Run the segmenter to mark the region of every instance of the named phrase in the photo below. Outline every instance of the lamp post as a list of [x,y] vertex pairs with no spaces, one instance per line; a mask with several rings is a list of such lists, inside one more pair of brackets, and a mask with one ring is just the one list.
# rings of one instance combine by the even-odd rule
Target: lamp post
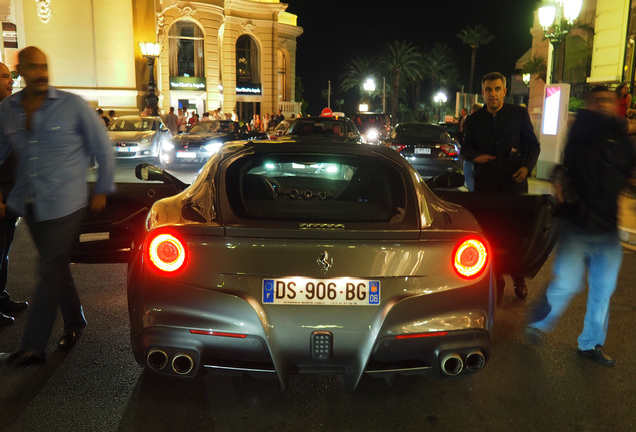
[[438,105],[439,103],[439,123],[442,123],[442,106],[447,102],[447,98],[446,94],[442,91],[440,91],[434,96],[434,100]]
[[147,60],[149,72],[148,91],[147,95],[145,99],[147,107],[151,109],[153,115],[158,115],[158,98],[155,93],[156,85],[154,78],[154,68],[155,60],[159,55],[161,51],[161,45],[156,43],[149,43],[139,43],[142,54]]
[[555,82],[555,68],[558,55],[558,50],[561,43],[574,25],[574,21],[577,19],[581,9],[583,0],[546,0],[543,5],[538,10],[539,21],[545,36],[550,42],[552,50],[552,55],[550,56],[549,73],[547,73],[547,84]]
[[369,111],[371,106],[371,101],[372,93],[376,88],[374,80],[371,78],[367,78],[367,79],[363,84],[363,89],[368,92],[369,96],[369,101],[364,110],[362,109],[363,105],[361,105],[361,107],[360,111]]

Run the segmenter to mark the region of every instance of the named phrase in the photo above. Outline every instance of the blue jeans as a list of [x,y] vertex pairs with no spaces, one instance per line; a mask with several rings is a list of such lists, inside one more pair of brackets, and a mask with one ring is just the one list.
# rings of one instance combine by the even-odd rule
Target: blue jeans
[[547,333],[553,329],[574,296],[582,291],[584,274],[587,267],[588,279],[588,289],[587,309],[584,321],[583,330],[578,339],[578,349],[588,350],[605,343],[608,328],[610,300],[615,290],[622,259],[622,249],[617,232],[597,234],[589,234],[565,221],[561,227],[559,242],[553,270],[553,278],[546,291],[529,317],[529,326]]
[[474,164],[472,161],[468,161],[464,160],[463,163],[463,174],[465,178],[465,185],[469,192],[474,192],[474,181],[473,177],[474,175]]

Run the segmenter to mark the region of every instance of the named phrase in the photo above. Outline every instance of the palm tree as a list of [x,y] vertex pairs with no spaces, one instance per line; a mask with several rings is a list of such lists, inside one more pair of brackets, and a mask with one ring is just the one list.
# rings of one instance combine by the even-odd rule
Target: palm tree
[[362,95],[363,91],[362,85],[369,77],[373,77],[377,72],[377,64],[374,59],[357,57],[351,60],[345,67],[345,72],[340,77],[340,90],[344,92],[357,88]]
[[469,26],[462,30],[456,35],[461,39],[462,43],[471,47],[471,62],[468,87],[468,93],[472,93],[472,88],[473,84],[477,50],[480,46],[491,42],[495,38],[486,27],[480,23],[473,26]]
[[449,78],[456,74],[456,62],[448,45],[441,43],[436,43],[433,47],[427,54],[423,61],[423,65],[425,76],[429,78],[431,83],[431,88],[435,89],[444,86],[444,84],[449,84]]
[[521,73],[529,73],[532,75],[536,75],[540,79],[546,82],[547,74],[547,67],[546,60],[541,56],[535,53],[527,62],[522,65]]
[[410,42],[402,41],[394,41],[386,44],[379,58],[379,64],[385,71],[390,78],[391,82],[391,105],[390,112],[394,119],[397,119],[401,79],[403,78],[407,81],[415,77],[422,76],[419,67],[422,61],[422,56],[418,49]]

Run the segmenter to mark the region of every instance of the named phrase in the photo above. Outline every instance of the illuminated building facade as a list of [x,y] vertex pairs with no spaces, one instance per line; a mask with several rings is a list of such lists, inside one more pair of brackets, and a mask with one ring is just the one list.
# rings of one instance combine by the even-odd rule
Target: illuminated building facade
[[235,110],[241,119],[250,119],[254,113],[274,113],[280,108],[286,116],[300,111],[299,104],[294,101],[295,83],[296,40],[303,33],[296,23],[297,16],[286,12],[287,5],[277,0],[209,0],[193,1],[158,0],[0,0],[0,18],[3,23],[3,42],[2,61],[14,69],[19,49],[31,45],[41,48],[49,57],[51,85],[80,94],[93,105],[122,114],[143,111],[148,82],[148,68],[139,48],[139,42],[156,42],[162,45],[155,66],[159,110],[166,114],[171,106],[201,113],[219,108],[225,113]]

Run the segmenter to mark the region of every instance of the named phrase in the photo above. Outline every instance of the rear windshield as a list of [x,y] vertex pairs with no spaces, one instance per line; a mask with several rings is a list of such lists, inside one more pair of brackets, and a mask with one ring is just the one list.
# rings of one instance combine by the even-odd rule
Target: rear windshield
[[235,163],[227,172],[228,195],[234,212],[240,217],[251,219],[291,221],[335,222],[376,222],[397,223],[403,220],[407,200],[404,182],[398,171],[390,165],[378,159],[369,157],[315,154],[292,155],[288,154],[258,156],[245,163]]
[[405,125],[399,125],[395,130],[393,136],[396,138],[417,138],[437,140],[449,140],[450,138],[448,134],[441,126],[422,124],[409,124]]
[[343,137],[346,132],[345,127],[345,122],[340,120],[333,120],[328,118],[315,121],[298,120],[293,123],[285,133],[287,135],[297,135],[301,136],[308,135],[318,135],[326,137]]

